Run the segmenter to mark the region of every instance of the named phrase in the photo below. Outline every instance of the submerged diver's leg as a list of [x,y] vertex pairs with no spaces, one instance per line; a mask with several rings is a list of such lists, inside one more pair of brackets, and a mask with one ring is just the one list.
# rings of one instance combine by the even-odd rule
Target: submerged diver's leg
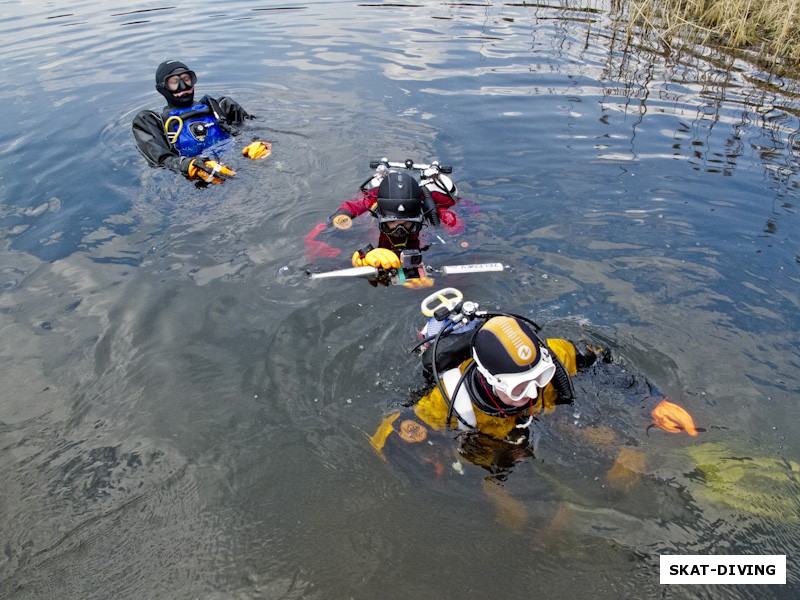
[[646,459],[644,454],[640,451],[624,445],[619,451],[614,463],[611,468],[607,471],[606,477],[609,484],[613,489],[627,493],[637,486],[645,470]]
[[493,477],[486,477],[483,481],[483,491],[485,495],[494,505],[496,513],[496,521],[507,529],[514,531],[518,530],[525,526],[529,520],[529,514],[527,508],[524,503],[517,499],[513,498],[497,479]]

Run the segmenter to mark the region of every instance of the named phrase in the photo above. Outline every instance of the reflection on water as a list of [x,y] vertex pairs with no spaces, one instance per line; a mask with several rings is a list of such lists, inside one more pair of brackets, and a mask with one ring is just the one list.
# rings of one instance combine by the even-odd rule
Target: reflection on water
[[[498,596],[530,591],[561,597],[694,597],[696,590],[658,586],[658,555],[666,553],[787,554],[790,585],[767,589],[733,586],[699,591],[715,598],[789,598],[797,588],[797,431],[793,428],[800,359],[795,345],[799,254],[796,238],[798,115],[795,84],[703,48],[665,56],[645,43],[630,44],[606,2],[566,3],[559,7],[519,3],[330,3],[254,7],[237,1],[208,12],[186,4],[137,8],[93,3],[77,6],[5,4],[4,118],[0,133],[4,169],[0,191],[0,330],[3,334],[0,427],[4,554],[0,561],[0,596],[18,598],[164,598],[276,598]],[[369,288],[364,282],[306,280],[302,236],[352,194],[368,174],[368,161],[385,156],[452,163],[461,195],[478,206],[459,235],[439,239],[427,253],[431,264],[502,261],[511,268],[502,274],[440,278],[482,304],[528,314],[553,334],[601,341],[634,379],[641,402],[627,402],[617,379],[580,380],[576,404],[536,422],[536,459],[520,462],[502,486],[488,485],[477,467],[440,484],[390,469],[375,456],[367,440],[389,407],[415,396],[422,381],[413,346],[423,291]],[[160,105],[151,80],[157,63],[182,57],[198,71],[200,93],[229,94],[257,116],[243,136],[273,140],[273,156],[253,163],[231,155],[237,179],[201,191],[171,173],[147,168],[131,140],[130,121],[139,110]],[[697,439],[647,429],[652,389],[682,403],[706,431]]]

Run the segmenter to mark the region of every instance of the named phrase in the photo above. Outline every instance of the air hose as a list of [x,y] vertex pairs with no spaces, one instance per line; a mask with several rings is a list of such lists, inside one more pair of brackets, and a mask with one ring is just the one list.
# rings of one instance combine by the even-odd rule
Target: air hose
[[423,208],[426,219],[427,218],[431,225],[435,227],[440,225],[441,223],[436,203],[432,196],[431,192],[425,186],[421,186],[424,198],[423,204]]

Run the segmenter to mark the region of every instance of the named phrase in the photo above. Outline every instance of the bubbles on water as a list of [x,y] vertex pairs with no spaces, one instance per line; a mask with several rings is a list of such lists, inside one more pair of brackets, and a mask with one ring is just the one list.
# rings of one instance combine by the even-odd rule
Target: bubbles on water
[[288,282],[290,278],[292,273],[291,269],[287,266],[283,266],[278,270],[277,275],[277,281],[280,283],[284,283]]

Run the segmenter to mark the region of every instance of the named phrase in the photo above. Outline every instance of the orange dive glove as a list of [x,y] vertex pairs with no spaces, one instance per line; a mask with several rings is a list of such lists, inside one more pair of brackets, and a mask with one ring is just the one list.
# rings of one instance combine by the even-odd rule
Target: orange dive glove
[[190,179],[201,179],[207,183],[220,184],[226,180],[236,175],[234,171],[222,164],[204,157],[197,157],[190,162],[187,172]]
[[697,436],[697,432],[692,417],[685,409],[665,399],[664,399],[652,410],[651,415],[654,419],[653,424],[669,432],[678,433],[683,429],[691,436]]

